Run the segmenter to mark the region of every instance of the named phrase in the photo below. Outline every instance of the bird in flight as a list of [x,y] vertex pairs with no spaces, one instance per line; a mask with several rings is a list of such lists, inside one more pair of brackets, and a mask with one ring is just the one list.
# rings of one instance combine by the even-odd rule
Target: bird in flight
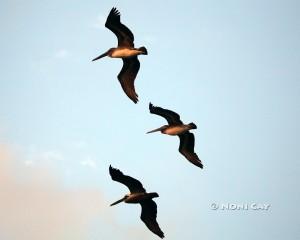
[[111,177],[113,181],[116,181],[125,185],[130,189],[130,193],[125,195],[123,198],[109,205],[112,206],[124,201],[126,203],[131,203],[140,204],[142,209],[140,218],[146,225],[150,231],[157,235],[161,238],[164,238],[164,234],[161,230],[156,220],[157,214],[157,205],[152,199],[160,196],[155,192],[147,193],[140,181],[137,180],[129,176],[124,175],[121,171],[110,166],[109,171]]
[[151,133],[159,131],[164,134],[175,136],[176,134],[180,140],[179,151],[185,158],[193,164],[203,169],[203,164],[197,155],[194,151],[195,139],[194,134],[188,131],[192,129],[197,129],[197,126],[193,123],[185,124],[180,120],[180,116],[176,113],[167,109],[162,108],[154,106],[150,102],[149,107],[150,113],[158,115],[166,119],[169,125],[164,125],[161,127],[148,132],[146,133]]
[[97,57],[92,60],[93,61],[97,60],[106,56],[113,58],[122,58],[123,62],[123,67],[118,75],[118,79],[123,89],[126,94],[134,103],[138,103],[138,96],[135,90],[134,83],[136,77],[140,67],[140,63],[137,56],[140,55],[147,55],[148,53],[146,47],[134,48],[134,35],[125,25],[121,23],[120,18],[120,12],[116,8],[112,8],[106,20],[105,27],[111,30],[116,36],[118,40],[118,46],[115,48],[110,48],[109,50]]

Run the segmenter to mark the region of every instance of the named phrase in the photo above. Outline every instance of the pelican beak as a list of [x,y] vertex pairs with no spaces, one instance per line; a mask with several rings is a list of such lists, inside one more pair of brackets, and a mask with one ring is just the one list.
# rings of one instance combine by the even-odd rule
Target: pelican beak
[[126,198],[127,197],[123,197],[123,198],[109,205],[112,206],[113,206],[124,201]]
[[95,61],[108,55],[108,52],[106,52],[97,57],[92,60],[93,61]]
[[164,129],[164,127],[160,127],[160,128],[155,129],[147,132],[147,134],[160,131],[163,129]]

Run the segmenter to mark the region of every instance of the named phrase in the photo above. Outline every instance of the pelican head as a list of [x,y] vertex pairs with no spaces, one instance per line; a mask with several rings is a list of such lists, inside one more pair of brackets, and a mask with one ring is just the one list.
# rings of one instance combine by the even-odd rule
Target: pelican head
[[126,200],[129,196],[129,194],[126,194],[124,197],[119,200],[118,200],[115,202],[109,205],[112,206],[113,206]]
[[142,52],[140,53],[143,55],[148,55],[148,51],[147,50],[144,46],[137,49]]
[[193,122],[192,122],[187,125],[191,128],[189,129],[197,129],[196,123],[195,125]]
[[147,134],[155,132],[161,131],[167,128],[168,126],[169,125],[165,125],[161,127],[147,132]]
[[109,50],[102,54],[92,60],[93,61],[99,60],[100,59],[106,56],[111,56],[112,50],[113,52],[114,48],[110,48]]

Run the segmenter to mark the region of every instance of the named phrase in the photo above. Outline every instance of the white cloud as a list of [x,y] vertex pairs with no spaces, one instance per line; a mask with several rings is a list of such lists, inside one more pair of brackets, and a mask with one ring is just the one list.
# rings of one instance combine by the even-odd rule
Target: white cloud
[[[109,207],[110,201],[107,201],[99,188],[86,187],[68,188],[64,185],[64,178],[56,171],[52,168],[48,168],[43,161],[36,159],[36,164],[29,160],[24,160],[24,153],[17,151],[17,153],[4,144],[0,144],[0,229],[0,239],[45,240],[60,240],[71,239],[75,240],[88,239],[153,239],[153,234],[149,232],[145,226],[140,221],[138,216],[136,216],[136,223],[128,225],[122,223],[115,217],[113,209]],[[96,166],[94,162],[91,158],[87,158],[83,164],[91,166]],[[46,151],[44,155],[52,157],[58,155]],[[37,152],[35,146],[32,146],[32,151]],[[27,162],[31,167],[24,166],[24,162]],[[42,154],[36,156],[44,156]]]
[[52,160],[56,161],[56,160],[60,161],[65,159],[64,158],[62,154],[63,153],[61,153],[58,151],[45,151],[47,152],[42,152],[40,155],[40,157],[44,160],[52,161]]
[[90,157],[87,157],[87,158],[81,161],[80,163],[83,167],[84,166],[92,168],[96,168],[97,166],[96,162]]
[[[0,224],[1,228],[0,239],[46,240],[83,239],[87,239],[89,235],[89,224],[100,215],[107,215],[107,205],[100,191],[96,189],[81,189],[71,190],[66,188],[61,184],[62,178],[49,169],[45,168],[41,165],[29,168],[19,164],[22,156],[14,156],[6,146],[0,144]],[[28,161],[26,162],[32,164]]]
[[54,54],[55,59],[56,58],[63,59],[69,56],[69,52],[65,49],[61,49],[57,50]]
[[32,160],[25,160],[24,163],[26,166],[32,166],[34,164]]
[[77,141],[75,141],[70,144],[70,146],[75,148],[82,149],[87,147],[88,145],[89,144],[85,141],[81,140]]
[[29,149],[29,151],[25,150],[23,153],[25,157],[25,162],[24,160],[25,165],[32,165],[38,162],[42,162],[44,164],[53,164],[53,162],[61,161],[65,160],[65,158],[63,154],[60,151],[56,150],[45,151],[37,150],[36,146],[31,146]]

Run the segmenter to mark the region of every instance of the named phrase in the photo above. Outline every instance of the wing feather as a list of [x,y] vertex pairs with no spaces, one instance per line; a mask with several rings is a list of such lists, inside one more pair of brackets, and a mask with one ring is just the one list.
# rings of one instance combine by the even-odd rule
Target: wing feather
[[203,168],[203,165],[197,154],[194,152],[195,138],[193,133],[189,132],[185,132],[185,133],[179,135],[180,141],[179,152],[186,157],[187,161],[188,160],[195,165],[201,168]]
[[150,113],[158,115],[166,119],[169,125],[172,125],[183,124],[181,120],[180,119],[180,115],[175,112],[174,112],[170,110],[159,107],[153,106],[153,104],[151,103],[149,103],[149,107]]
[[135,57],[127,58],[123,58],[123,66],[118,76],[119,81],[123,89],[126,94],[134,103],[138,103],[138,96],[135,90],[134,82],[140,67],[140,63],[136,55]]
[[106,27],[109,29],[117,36],[118,40],[118,47],[134,47],[134,36],[132,32],[126,26],[121,23],[120,18],[120,13],[116,8],[112,8],[108,16],[106,21],[105,26]]
[[161,230],[156,220],[157,214],[157,206],[155,202],[151,199],[143,201],[140,203],[142,208],[141,216],[141,220],[145,223],[149,230],[160,237],[160,238],[164,238],[164,234]]
[[109,169],[109,170],[112,180],[119,182],[127,186],[129,189],[131,193],[137,193],[146,192],[142,185],[140,181],[129,176],[124,175],[121,171],[110,166]]

